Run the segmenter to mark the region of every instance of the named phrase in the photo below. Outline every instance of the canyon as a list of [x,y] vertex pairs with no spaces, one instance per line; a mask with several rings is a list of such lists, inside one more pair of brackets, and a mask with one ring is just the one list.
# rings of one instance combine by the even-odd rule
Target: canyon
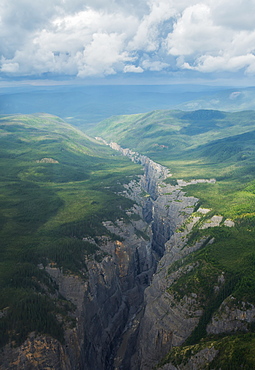
[[[189,184],[181,180],[174,185],[163,181],[172,176],[168,169],[145,156],[128,149],[124,149],[116,143],[107,143],[102,139],[96,138],[144,167],[144,174],[125,185],[120,195],[131,199],[135,202],[131,209],[126,210],[127,218],[104,222],[104,226],[119,238],[115,240],[103,236],[89,240],[99,247],[103,254],[102,261],[90,257],[86,257],[87,273],[85,280],[79,276],[65,274],[57,267],[48,265],[44,268],[57,285],[59,294],[74,305],[75,309],[73,313],[74,324],[65,329],[65,345],[50,337],[32,333],[20,347],[13,348],[9,343],[1,352],[1,369],[42,369],[49,368],[69,370],[77,369],[102,370],[120,369],[147,370],[154,368],[172,347],[183,344],[197,326],[203,313],[202,304],[198,295],[193,291],[178,300],[170,287],[181,277],[198,268],[196,261],[182,266],[182,259],[202,247],[213,243],[213,238],[208,237],[197,240],[191,245],[187,241],[192,228],[202,222],[206,210],[199,208],[199,199],[185,194],[184,187]],[[254,306],[235,308],[236,315],[229,315],[229,307],[227,299],[221,304],[222,318],[214,317],[208,327],[208,332],[219,333],[226,331],[232,332],[237,320],[240,327],[246,329],[248,324],[254,320]],[[213,346],[207,349],[192,362],[195,369],[213,360],[218,353]],[[219,291],[224,284],[224,272],[219,272],[215,279],[215,289]],[[211,218],[207,223],[207,227],[218,225],[224,220]],[[215,183],[214,179],[204,180],[193,180],[192,184],[204,182]],[[161,369],[176,369],[174,365],[168,364]],[[171,271],[170,267],[179,261],[179,266]],[[229,219],[227,226],[234,226]]]

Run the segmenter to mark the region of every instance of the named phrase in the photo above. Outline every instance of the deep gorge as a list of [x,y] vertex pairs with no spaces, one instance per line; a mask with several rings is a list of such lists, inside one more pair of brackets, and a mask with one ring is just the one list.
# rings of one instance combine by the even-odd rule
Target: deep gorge
[[[131,369],[151,368],[155,361],[147,365],[143,364],[143,356],[148,357],[143,351],[147,344],[140,344],[148,340],[143,333],[144,327],[139,324],[144,321],[146,327],[146,319],[143,319],[146,303],[144,299],[144,293],[152,280],[158,264],[165,251],[165,244],[174,233],[176,227],[180,226],[192,211],[198,199],[190,197],[185,197],[183,192],[170,186],[173,192],[169,193],[169,187],[162,182],[169,174],[168,169],[154,162],[147,157],[134,152],[128,149],[124,149],[114,142],[110,146],[144,167],[144,174],[138,182],[132,181],[126,187],[126,195],[136,201],[136,211],[142,216],[142,220],[132,225],[124,225],[119,221],[117,226],[109,225],[116,234],[125,236],[123,243],[119,243],[120,249],[114,247],[113,258],[103,262],[100,267],[100,271],[96,268],[91,268],[91,273],[89,293],[84,304],[85,312],[85,317],[89,318],[87,326],[85,323],[85,336],[83,358],[84,368],[95,369]],[[136,230],[145,230],[150,237],[148,243],[138,237],[133,240]],[[158,345],[156,358],[159,359],[166,351],[164,343]],[[145,198],[140,195],[142,190],[148,194]],[[168,351],[172,344],[171,339],[167,344]],[[114,260],[116,268],[109,268]],[[171,201],[171,208],[166,204]],[[88,298],[91,293],[94,299]],[[185,208],[187,213],[182,212]],[[166,335],[162,331],[162,336]],[[103,282],[101,278],[103,274]]]
[[[253,112],[238,115],[226,114],[226,119],[216,112],[198,111],[185,115],[180,112],[161,112],[122,118],[114,117],[101,124],[91,136],[99,134],[109,141],[115,138],[124,146],[135,148],[146,156],[112,142],[96,142],[56,117],[44,114],[25,116],[2,117],[1,134],[2,149],[1,210],[0,231],[2,240],[0,281],[1,295],[1,338],[0,369],[111,370],[151,370],[156,367],[162,370],[225,368],[254,368],[255,333],[254,266],[254,163]],[[203,138],[210,142],[202,144],[200,138],[201,116],[208,131]],[[211,130],[218,115],[221,117],[215,138]],[[152,128],[155,132],[153,138],[146,133]],[[172,178],[168,169],[158,163],[165,164],[173,173]]]
[[[94,258],[87,258],[86,263],[88,270],[87,281],[82,280],[77,276],[63,274],[59,267],[47,266],[46,271],[56,283],[60,294],[75,305],[74,317],[76,324],[65,332],[65,344],[61,344],[56,340],[48,336],[31,334],[19,348],[8,346],[4,349],[4,358],[3,369],[43,369],[47,367],[63,370],[111,370],[115,369],[130,370],[149,370],[154,368],[173,346],[181,345],[190,335],[197,325],[202,314],[198,296],[185,297],[185,303],[179,302],[168,289],[179,276],[189,273],[196,265],[192,264],[187,267],[180,266],[176,271],[169,272],[169,267],[176,261],[181,260],[207,243],[213,242],[210,238],[196,241],[191,247],[187,243],[187,236],[200,217],[190,218],[199,199],[186,195],[182,188],[187,184],[181,181],[176,185],[167,184],[164,180],[170,175],[168,169],[146,157],[130,150],[121,148],[117,143],[110,143],[111,147],[144,167],[144,174],[125,185],[122,194],[135,202],[133,208],[127,210],[128,220],[105,221],[104,225],[109,231],[118,236],[117,240],[102,236],[96,240],[90,239],[91,244],[96,242],[105,255],[100,263]],[[205,358],[216,356],[217,352],[212,351]],[[218,280],[219,290],[223,280],[221,276]],[[33,361],[25,354],[32,353]],[[214,183],[212,179],[201,181]]]
[[[111,258],[101,264],[99,272],[97,268],[91,268],[89,290],[84,302],[85,315],[88,319],[88,325],[85,324],[85,334],[82,367],[92,369],[121,369],[140,368],[139,359],[137,355],[137,342],[139,334],[140,322],[144,312],[144,291],[149,285],[156,270],[157,262],[163,253],[165,241],[170,238],[171,232],[169,225],[165,228],[160,225],[154,225],[155,210],[153,204],[158,197],[158,182],[167,176],[168,170],[152,161],[148,158],[128,150],[123,150],[117,144],[111,143],[112,148],[120,151],[144,167],[144,174],[139,181],[132,181],[126,187],[126,195],[137,202],[135,210],[141,216],[141,220],[133,222],[132,225],[123,223],[119,220],[116,225],[108,224],[107,227],[125,239],[121,242],[116,242],[111,248]],[[148,236],[148,240],[144,240],[137,231],[143,232]],[[150,196],[141,197],[142,190]],[[109,242],[105,248],[109,248]],[[155,223],[161,222],[157,219]]]

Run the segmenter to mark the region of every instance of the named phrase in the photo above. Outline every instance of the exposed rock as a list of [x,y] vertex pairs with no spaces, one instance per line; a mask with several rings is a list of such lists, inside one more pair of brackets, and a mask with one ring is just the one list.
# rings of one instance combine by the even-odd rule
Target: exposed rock
[[[197,325],[202,313],[198,299],[195,294],[189,297],[185,296],[181,301],[177,301],[172,295],[167,292],[167,288],[177,279],[177,275],[181,273],[181,269],[174,273],[168,275],[168,268],[173,262],[198,249],[205,244],[213,240],[203,238],[192,246],[187,246],[187,236],[195,224],[200,220],[200,216],[196,217],[190,217],[199,199],[192,197],[187,197],[181,188],[190,184],[207,182],[215,184],[215,179],[207,180],[195,180],[188,183],[181,181],[175,186],[162,182],[169,174],[169,170],[153,162],[148,158],[132,151],[121,148],[117,143],[110,143],[111,147],[129,157],[134,161],[143,165],[145,169],[141,182],[144,189],[151,197],[144,202],[147,211],[148,219],[152,219],[152,248],[161,258],[151,284],[145,291],[145,310],[139,326],[139,334],[137,344],[138,348],[131,358],[131,369],[152,369],[161,358],[165,356],[172,347],[183,343]],[[185,224],[182,231],[178,230]],[[201,212],[201,216],[208,211]],[[213,224],[217,225],[215,220],[213,219]]]
[[224,225],[228,227],[234,227],[235,225],[234,221],[228,219],[224,221]]
[[[65,331],[66,344],[62,345],[54,339],[44,336],[30,336],[21,347],[14,349],[6,346],[4,350],[15,361],[4,364],[3,369],[42,369],[51,368],[64,370],[83,369],[95,370],[120,369],[144,370],[153,368],[162,357],[174,346],[182,344],[196,326],[202,313],[199,307],[199,299],[195,293],[187,295],[178,301],[167,289],[183,274],[196,267],[192,264],[171,273],[167,272],[171,264],[198,249],[206,243],[213,241],[208,239],[201,239],[192,246],[187,246],[187,238],[189,233],[201,217],[192,215],[194,207],[198,202],[197,198],[186,196],[181,187],[189,184],[205,182],[214,183],[215,179],[207,180],[195,180],[188,183],[181,180],[175,187],[161,181],[170,176],[167,168],[138,153],[122,148],[117,143],[111,143],[110,146],[144,167],[144,175],[126,185],[122,194],[136,201],[135,207],[127,211],[129,221],[120,220],[104,222],[104,226],[113,233],[119,236],[119,240],[112,241],[103,236],[99,238],[101,250],[106,253],[101,263],[91,259],[85,260],[88,270],[86,282],[77,276],[64,275],[60,269],[48,266],[47,271],[58,285],[60,294],[75,305],[76,326]],[[203,363],[203,359],[211,355],[206,350],[197,356],[197,366]],[[58,163],[50,158],[43,158],[39,163]],[[34,361],[39,361],[35,368],[30,366]],[[48,346],[47,358],[44,350]],[[97,243],[93,240],[84,238],[90,242]],[[156,271],[156,260],[159,264]],[[33,355],[29,356],[29,349]]]
[[60,163],[58,161],[51,158],[42,158],[41,160],[37,160],[36,163]]
[[217,355],[219,351],[217,350],[216,350],[213,346],[209,348],[205,348],[196,353],[195,355],[191,356],[187,362],[179,364],[178,367],[176,367],[170,363],[165,365],[159,369],[162,370],[201,370],[206,368],[214,359]]
[[46,270],[58,285],[58,289],[60,294],[72,302],[76,307],[76,315],[80,317],[83,307],[83,299],[88,283],[83,281],[77,276],[71,275],[67,275],[63,274],[59,268],[47,266]]
[[170,176],[169,170],[165,167],[153,161],[146,156],[142,155],[127,148],[122,148],[118,143],[111,142],[109,145],[112,149],[117,150],[125,156],[129,157],[133,162],[141,164],[144,168],[144,175],[142,178],[142,186],[150,195],[153,200],[157,199],[158,193],[158,181],[163,180],[168,176]]
[[204,183],[208,183],[212,184],[216,183],[216,179],[212,178],[213,179],[194,179],[190,181],[187,182],[181,179],[179,180],[177,180],[178,185],[182,187],[185,186],[191,185]]
[[[144,316],[141,322],[139,337],[139,353],[138,357],[134,358],[134,368],[148,370],[153,368],[169,351],[174,346],[182,344],[191,333],[198,323],[202,311],[199,307],[199,302],[195,296],[189,298],[185,296],[183,300],[179,301],[172,295],[167,292],[167,288],[185,272],[180,269],[169,275],[168,270],[170,265],[176,260],[200,247],[201,243],[197,243],[193,248],[184,247],[185,244],[179,233],[175,233],[166,244],[166,249],[164,255],[159,262],[157,270],[153,277],[152,284],[145,290],[145,300],[146,306]],[[193,268],[191,264],[188,268]]]
[[201,227],[201,229],[206,229],[206,228],[219,226],[223,219],[223,216],[215,215],[210,219],[206,220],[206,221]]
[[[149,225],[141,219],[142,211],[141,206],[137,205],[128,211],[131,221],[116,220],[115,224],[106,221],[105,226],[114,233],[120,236],[121,240],[113,241],[108,238],[100,237],[100,248],[107,254],[101,263],[87,259],[88,274],[86,282],[77,276],[63,274],[61,270],[55,267],[47,266],[46,269],[58,286],[59,293],[74,304],[76,308],[74,315],[76,319],[76,327],[65,330],[65,345],[61,345],[58,341],[52,339],[48,347],[48,354],[49,360],[45,360],[46,351],[37,351],[41,363],[49,365],[37,369],[51,368],[69,370],[86,368],[93,370],[113,368],[115,349],[127,324],[140,309],[143,302],[143,291],[148,285],[155,270],[155,261],[150,246],[151,230]],[[29,337],[22,347],[15,349],[6,346],[4,354],[5,363],[1,368],[5,369],[34,368],[38,367],[30,367],[30,363],[22,354],[30,352],[27,348],[32,348]],[[46,346],[50,338],[42,336],[32,342],[37,343],[40,348]],[[12,363],[12,359],[22,357],[18,362]],[[135,330],[128,342],[137,335]],[[20,367],[20,360],[24,362],[24,367]],[[51,352],[55,353],[51,361]],[[137,216],[132,219],[132,214]],[[56,361],[60,365],[54,365]]]
[[203,214],[204,215],[211,211],[212,210],[205,208],[201,208],[201,207],[196,211]]
[[208,324],[207,329],[207,334],[232,333],[240,331],[248,332],[249,325],[255,321],[255,309],[254,305],[244,302],[238,303],[234,297],[231,296],[224,300],[219,309],[213,316],[210,323]]
[[5,346],[3,350],[0,362],[0,369],[19,370],[41,370],[45,369],[68,370],[73,370],[69,357],[65,348],[55,339],[49,336],[37,335],[35,333],[31,333],[24,343],[19,347],[15,348],[10,345]]

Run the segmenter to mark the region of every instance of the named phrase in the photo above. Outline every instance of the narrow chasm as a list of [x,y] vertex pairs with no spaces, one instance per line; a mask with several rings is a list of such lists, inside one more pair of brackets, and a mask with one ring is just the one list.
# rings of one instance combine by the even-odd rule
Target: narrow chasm
[[[127,150],[122,154],[127,155],[134,161],[141,164],[144,168],[144,175],[138,180],[133,180],[126,186],[123,194],[136,202],[134,208],[128,211],[131,221],[118,220],[114,223],[105,221],[104,226],[110,231],[120,237],[118,241],[101,240],[101,247],[107,255],[102,262],[88,261],[89,273],[89,281],[83,304],[84,327],[83,329],[84,337],[81,351],[82,355],[80,361],[82,368],[95,369],[131,369],[131,359],[136,352],[139,324],[144,312],[144,291],[149,285],[156,270],[158,258],[163,254],[165,240],[169,239],[171,232],[169,226],[165,229],[160,226],[153,226],[155,209],[157,213],[160,208],[153,205],[158,198],[158,181],[164,179],[168,173],[167,169],[157,164],[146,157],[138,154],[130,155]],[[122,151],[118,144],[110,144],[114,149]],[[159,229],[163,236],[156,235]],[[161,219],[157,217],[156,222]]]
[[[33,331],[20,347],[6,346],[2,352],[2,368],[15,370],[21,368],[32,369],[53,368],[57,370],[141,370],[152,369],[176,340],[170,329],[172,317],[163,325],[167,318],[166,311],[169,304],[164,302],[165,292],[164,279],[168,265],[186,253],[181,238],[179,245],[177,239],[183,234],[176,234],[175,230],[180,227],[193,211],[194,206],[198,200],[192,197],[186,197],[180,186],[172,186],[163,181],[170,175],[168,169],[146,157],[129,149],[124,149],[115,143],[107,144],[103,139],[104,143],[143,166],[144,174],[125,185],[121,195],[134,200],[133,208],[126,210],[126,218],[110,221],[105,221],[103,226],[118,238],[113,239],[108,236],[87,237],[82,240],[96,245],[101,254],[93,258],[85,257],[87,269],[86,280],[79,276],[64,273],[60,268],[51,264],[44,267],[57,288],[57,294],[69,302],[72,307],[72,312],[69,321],[65,323],[64,344],[47,335],[39,335]],[[181,331],[179,323],[181,319],[176,324],[176,332],[186,335],[185,330]],[[189,332],[194,326],[188,326]]]
[[[183,201],[184,193],[174,187],[169,191],[163,181],[170,175],[168,169],[144,156],[130,150],[121,148],[118,144],[111,142],[110,146],[144,167],[144,174],[139,181],[132,180],[126,187],[124,195],[134,200],[136,204],[130,212],[139,215],[140,219],[129,223],[119,220],[114,223],[108,222],[104,224],[110,231],[121,237],[121,241],[104,241],[103,249],[109,255],[100,264],[91,261],[88,265],[89,269],[89,281],[83,304],[84,327],[80,361],[82,368],[107,370],[118,369],[124,370],[141,368],[141,357],[139,352],[141,336],[141,329],[140,324],[143,318],[146,307],[145,292],[150,285],[157,268],[158,263],[164,254],[165,244],[173,234],[175,229],[184,222],[197,200],[191,197],[189,201]],[[181,212],[188,207],[188,213]]]

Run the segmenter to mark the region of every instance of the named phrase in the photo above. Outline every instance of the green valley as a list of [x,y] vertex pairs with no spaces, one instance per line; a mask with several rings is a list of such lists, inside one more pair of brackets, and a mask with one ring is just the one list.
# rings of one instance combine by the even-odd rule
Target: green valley
[[204,178],[216,178],[218,185],[202,184],[189,187],[189,192],[200,198],[205,206],[213,207],[216,212],[223,212],[226,217],[236,217],[247,213],[252,214],[253,192],[253,183],[255,176],[254,160],[255,156],[255,111],[246,111],[233,113],[205,110],[191,112],[171,111],[155,111],[147,114],[113,117],[98,124],[90,133],[94,135],[101,135],[106,141],[114,141],[123,146],[147,155],[157,162],[169,168],[172,175],[167,181],[171,182],[175,179],[182,179],[186,180]]
[[[0,116],[0,205],[1,209],[0,224],[1,247],[0,252],[0,313],[1,345],[11,341],[17,345],[21,344],[29,332],[47,333],[63,342],[63,326],[71,324],[73,307],[70,303],[58,294],[57,286],[42,267],[48,265],[60,267],[67,273],[77,274],[86,280],[87,272],[85,255],[100,260],[103,256],[98,247],[83,238],[93,236],[107,235],[113,239],[117,237],[101,225],[103,220],[114,220],[118,217],[127,217],[124,211],[132,206],[133,202],[116,194],[131,177],[141,173],[140,167],[115,153],[110,149],[98,143],[57,117],[45,114]],[[56,315],[62,316],[62,323],[56,319]]]
[[[168,288],[168,292],[174,296],[174,302],[185,306],[185,302],[193,296],[197,297],[204,311],[196,328],[182,345],[174,348],[161,363],[159,367],[170,362],[178,368],[184,369],[190,359],[195,358],[195,354],[205,348],[212,347],[216,350],[214,362],[207,361],[205,368],[235,369],[239,368],[252,369],[255,365],[254,359],[251,353],[255,351],[254,340],[254,325],[250,324],[245,328],[232,327],[213,335],[207,327],[213,317],[219,320],[230,320],[218,311],[226,299],[230,300],[226,305],[234,310],[247,304],[251,309],[255,303],[255,272],[254,268],[255,236],[255,111],[246,111],[233,113],[205,110],[191,112],[171,111],[155,111],[147,114],[113,117],[100,123],[92,132],[108,141],[115,141],[121,145],[149,156],[155,161],[169,168],[172,176],[164,180],[166,184],[177,184],[178,180],[205,179],[215,178],[217,183],[199,183],[186,186],[182,189],[189,195],[199,198],[199,206],[211,210],[208,216],[219,215],[224,216],[221,225],[202,229],[196,224],[188,235],[187,246],[191,247],[200,240],[214,240],[170,266],[169,274],[181,274],[182,270],[192,271],[179,278]],[[223,287],[216,291],[217,280],[222,272],[225,276]],[[234,221],[234,227],[227,227],[222,224],[227,219]],[[201,368],[193,363],[194,368]]]
[[[95,366],[106,368],[123,335],[125,345],[136,354],[132,339],[142,338],[137,344],[141,354],[147,343],[153,346],[154,360],[148,359],[149,366],[166,366],[205,368],[250,368],[254,367],[255,279],[254,262],[255,246],[255,111],[246,111],[233,113],[207,110],[188,112],[164,110],[126,116],[113,116],[89,130],[87,135],[55,116],[42,114],[0,116],[0,234],[1,238],[0,261],[0,315],[1,347],[19,349],[29,335],[45,335],[55,338],[75,364],[83,361],[72,356],[77,347],[72,341],[75,335],[83,342],[84,362],[93,369],[90,357],[91,349],[95,357],[103,349]],[[129,344],[125,336],[125,325],[130,319],[127,312],[140,312],[143,291],[146,287],[145,311]],[[95,140],[94,135],[119,144],[124,148],[130,148],[129,159],[101,141]],[[147,350],[139,366],[147,367]],[[172,175],[162,179],[167,167]],[[167,351],[157,347],[161,340]],[[133,162],[142,163],[145,169],[142,182],[142,166]],[[200,357],[208,359],[199,367]],[[105,342],[114,352],[107,352]],[[171,329],[175,319],[177,328]],[[179,323],[176,317],[183,315]],[[170,324],[164,324],[168,316]],[[75,286],[73,295],[69,292]],[[113,361],[109,368],[114,368]]]

